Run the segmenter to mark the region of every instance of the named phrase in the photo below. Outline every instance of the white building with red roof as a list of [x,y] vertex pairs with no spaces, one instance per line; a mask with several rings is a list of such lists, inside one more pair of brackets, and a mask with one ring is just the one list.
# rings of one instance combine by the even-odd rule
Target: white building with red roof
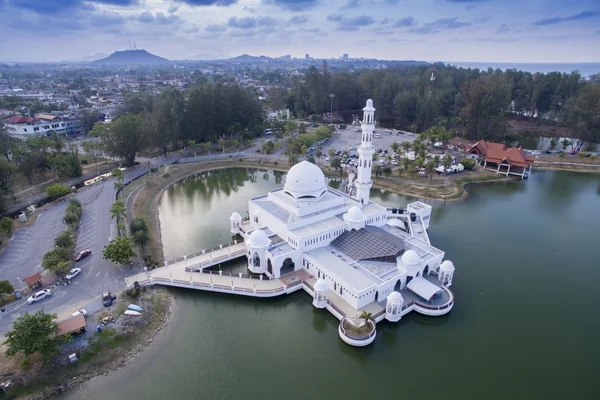
[[484,169],[491,170],[499,174],[512,175],[518,176],[522,179],[527,178],[530,173],[535,160],[535,156],[529,155],[520,148],[514,147],[508,147],[501,143],[488,142],[480,140],[467,149],[467,153],[476,155],[481,159]]

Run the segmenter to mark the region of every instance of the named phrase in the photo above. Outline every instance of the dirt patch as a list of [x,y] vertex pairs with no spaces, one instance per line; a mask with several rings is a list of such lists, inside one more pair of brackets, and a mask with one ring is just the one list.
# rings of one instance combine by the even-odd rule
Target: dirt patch
[[[62,392],[70,390],[98,375],[105,375],[121,367],[130,359],[141,353],[152,342],[154,337],[168,322],[174,304],[172,294],[165,288],[148,288],[141,292],[138,298],[131,299],[121,295],[122,299],[108,312],[103,310],[88,316],[88,331],[85,335],[75,336],[73,343],[65,346],[63,354],[44,366],[37,358],[32,358],[27,369],[22,368],[23,358],[8,358],[4,356],[4,348],[0,357],[0,375],[5,381],[10,380],[17,386],[8,392],[12,398],[39,400],[51,398]],[[122,315],[129,303],[139,304],[144,310],[141,316],[133,317]],[[97,332],[95,328],[99,320],[108,314],[116,319],[104,325],[101,332]],[[68,361],[68,356],[75,352],[80,360],[72,365]]]
[[558,126],[548,123],[542,123],[537,120],[530,121],[529,119],[514,119],[507,119],[505,126],[507,133],[522,134],[531,136],[560,137],[574,137],[575,133],[570,128]]

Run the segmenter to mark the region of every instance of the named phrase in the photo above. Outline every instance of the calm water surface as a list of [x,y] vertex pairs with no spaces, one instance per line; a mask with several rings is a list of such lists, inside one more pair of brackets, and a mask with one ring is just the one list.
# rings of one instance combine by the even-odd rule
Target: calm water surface
[[[430,234],[433,243],[444,250],[457,267],[453,288],[457,301],[450,315],[436,318],[411,314],[396,324],[378,323],[378,337],[372,346],[358,350],[342,343],[337,334],[338,321],[327,312],[313,309],[310,297],[302,292],[276,299],[252,299],[218,294],[175,290],[178,308],[169,326],[145,352],[116,373],[95,379],[83,389],[68,396],[73,399],[280,399],[350,399],[412,397],[422,399],[600,399],[600,386],[596,383],[600,359],[598,340],[600,334],[598,249],[600,242],[600,183],[599,176],[546,171],[536,173],[526,182],[477,186],[466,201],[448,205],[435,204]],[[169,189],[162,198],[160,212],[166,256],[171,258],[229,241],[228,220],[232,211],[245,212],[248,198],[283,184],[283,174],[255,170],[229,169],[193,177]],[[394,194],[373,191],[375,199],[385,205],[405,205],[410,200]]]

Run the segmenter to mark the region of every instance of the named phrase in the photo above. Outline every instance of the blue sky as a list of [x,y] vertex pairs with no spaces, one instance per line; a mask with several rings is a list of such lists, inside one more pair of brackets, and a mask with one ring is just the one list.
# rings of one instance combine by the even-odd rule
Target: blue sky
[[357,57],[438,61],[505,62],[600,62],[600,0],[94,0],[0,0],[0,61],[59,61],[127,49],[134,40],[138,47],[170,59],[203,58],[219,58],[244,54],[278,56],[286,54],[302,58],[306,52],[315,57],[337,57],[344,53]]

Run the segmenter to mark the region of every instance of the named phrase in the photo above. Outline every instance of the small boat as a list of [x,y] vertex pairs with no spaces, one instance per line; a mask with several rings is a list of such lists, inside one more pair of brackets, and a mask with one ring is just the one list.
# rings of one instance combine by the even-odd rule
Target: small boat
[[133,304],[129,304],[128,307],[129,310],[131,310],[139,312],[143,312],[143,308],[137,305]]
[[130,310],[126,310],[124,313],[124,315],[133,316],[141,316],[141,313],[137,311]]

